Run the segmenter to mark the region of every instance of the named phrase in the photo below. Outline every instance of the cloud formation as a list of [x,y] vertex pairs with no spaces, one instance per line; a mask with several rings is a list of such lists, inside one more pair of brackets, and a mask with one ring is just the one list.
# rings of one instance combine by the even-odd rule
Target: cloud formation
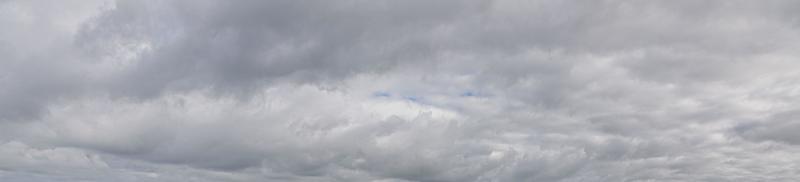
[[798,15],[800,3],[793,1],[632,1],[473,0],[341,1],[94,0],[77,2],[5,0],[0,5],[0,47],[0,181],[488,181],[791,181],[800,177],[800,138],[797,134],[800,89]]

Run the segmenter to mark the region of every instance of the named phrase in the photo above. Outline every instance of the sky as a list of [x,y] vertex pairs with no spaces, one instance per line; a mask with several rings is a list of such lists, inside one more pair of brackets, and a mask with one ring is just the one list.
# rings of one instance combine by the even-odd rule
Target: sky
[[669,0],[657,1],[605,0],[237,0],[0,0],[0,181],[21,182],[130,182],[371,181],[375,182],[662,181],[795,181],[800,178],[800,38],[800,0]]

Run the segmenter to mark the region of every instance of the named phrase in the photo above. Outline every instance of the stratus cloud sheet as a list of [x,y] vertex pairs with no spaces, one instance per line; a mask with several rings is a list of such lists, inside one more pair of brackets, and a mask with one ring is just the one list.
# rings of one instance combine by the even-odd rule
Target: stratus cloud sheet
[[205,0],[0,0],[0,181],[25,182],[56,181],[180,182],[189,181],[320,181],[441,182],[594,181],[798,181],[800,173],[800,0],[732,1],[518,0],[251,0],[229,1]]

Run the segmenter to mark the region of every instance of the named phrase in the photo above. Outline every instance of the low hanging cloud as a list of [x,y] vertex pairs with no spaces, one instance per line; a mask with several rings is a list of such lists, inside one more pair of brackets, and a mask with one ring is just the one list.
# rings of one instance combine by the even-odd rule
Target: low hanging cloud
[[337,1],[97,0],[74,2],[38,0],[0,0],[0,5],[0,75],[0,181],[488,181],[792,181],[799,178],[800,144],[797,133],[800,89],[798,15],[800,3],[793,1],[571,1],[529,0]]

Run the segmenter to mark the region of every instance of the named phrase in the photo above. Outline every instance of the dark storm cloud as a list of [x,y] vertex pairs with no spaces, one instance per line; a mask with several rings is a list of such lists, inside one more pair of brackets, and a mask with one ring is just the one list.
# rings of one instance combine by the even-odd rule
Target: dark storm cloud
[[798,177],[794,163],[799,161],[796,117],[798,89],[797,14],[798,3],[791,1],[590,1],[416,1],[218,1],[206,0],[144,1],[121,0],[84,2],[0,1],[0,24],[5,28],[0,36],[0,180],[21,181],[264,181],[786,181]]

